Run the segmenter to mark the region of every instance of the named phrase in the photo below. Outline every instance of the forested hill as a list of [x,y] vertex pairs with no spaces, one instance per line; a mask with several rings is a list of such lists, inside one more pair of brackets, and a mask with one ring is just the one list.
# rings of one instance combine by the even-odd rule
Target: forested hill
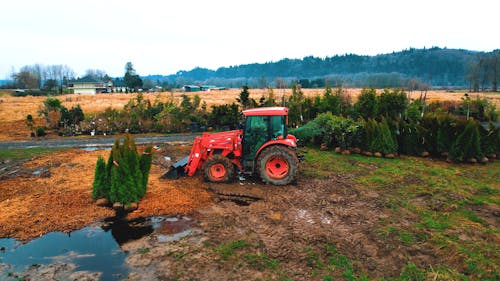
[[338,55],[331,57],[321,58],[312,56],[301,59],[283,59],[276,62],[258,63],[226,67],[222,67],[216,70],[211,70],[203,68],[196,68],[189,71],[181,71],[167,77],[170,84],[188,84],[192,83],[213,84],[220,86],[238,87],[244,84],[255,87],[261,87],[269,85],[277,87],[277,84],[300,80],[303,86],[322,87],[327,79],[330,83],[364,87],[371,86],[376,87],[399,86],[412,79],[433,86],[466,86],[471,84],[471,72],[481,59],[499,53],[498,50],[488,53],[457,49],[451,49],[434,47],[430,49],[410,49],[398,52],[373,56],[365,56],[353,54]]

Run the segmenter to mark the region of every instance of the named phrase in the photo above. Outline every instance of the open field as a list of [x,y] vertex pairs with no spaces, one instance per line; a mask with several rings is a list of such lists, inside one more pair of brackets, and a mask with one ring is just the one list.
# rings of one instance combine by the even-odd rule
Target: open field
[[[37,125],[43,125],[43,120],[38,117],[38,111],[46,97],[14,97],[7,94],[0,95],[0,140],[25,140],[29,138],[29,131],[26,125],[26,117],[29,113],[34,117]],[[136,94],[112,94],[82,95],[72,94],[68,95],[57,96],[68,109],[79,104],[86,115],[89,114],[103,111],[109,107],[118,109],[122,109],[130,99],[134,98]],[[189,96],[199,95],[202,100],[206,102],[208,106],[235,102],[242,89],[227,89],[229,90],[207,92],[185,93]],[[465,92],[428,91],[427,96],[427,101],[444,100],[452,100],[459,101],[463,96]],[[147,93],[143,96],[152,102],[159,100],[164,102],[168,100],[173,99],[180,103],[182,92],[164,92],[162,93]],[[479,93],[477,94],[470,94],[471,98],[482,97],[486,97],[500,109],[500,94],[496,93]],[[260,97],[268,94],[268,90],[258,89],[249,89],[250,97],[258,101]],[[283,95],[287,96],[291,95],[291,89],[274,89],[273,91],[276,99],[279,100]],[[324,89],[303,89],[304,94],[311,97],[323,94]],[[348,95],[355,101],[361,90],[359,89],[345,89],[345,94]],[[420,97],[420,92],[407,93],[412,100]]]
[[[137,210],[129,214],[126,219],[130,220],[162,215],[189,215],[197,230],[177,241],[165,243],[156,232],[169,232],[173,229],[161,229],[118,245],[126,256],[127,280],[434,280],[500,280],[500,161],[479,165],[448,164],[442,160],[401,156],[396,159],[369,158],[357,155],[346,156],[313,148],[301,148],[305,156],[297,182],[292,185],[281,187],[265,185],[257,178],[226,184],[212,184],[204,182],[200,173],[191,178],[175,180],[160,179],[170,162],[165,160],[165,155],[177,160],[189,152],[190,144],[164,144],[156,151],[146,195],[141,201]],[[25,242],[53,231],[71,232],[116,215],[111,209],[96,206],[91,198],[91,189],[97,156],[107,157],[109,151],[27,149],[0,151],[0,238],[13,237]],[[45,97],[13,97],[4,93],[0,98],[0,140],[26,140],[29,134],[24,120],[29,113],[35,116]],[[87,115],[109,107],[122,108],[135,94],[105,94],[101,95],[67,95],[58,97],[67,108],[79,104]],[[17,272],[10,266],[1,264],[2,253],[9,251],[3,245],[0,254],[0,280],[66,280],[74,266],[60,272],[56,270],[50,278],[45,274],[58,266],[54,263]],[[187,94],[198,95],[209,105],[235,102],[241,89]],[[427,100],[460,100],[464,93],[428,92]],[[149,101],[180,99],[181,93],[144,94]],[[236,192],[251,200],[240,202],[217,191]],[[268,91],[250,89],[251,97],[257,100]],[[485,95],[499,107],[500,95],[490,93]],[[323,89],[303,91],[308,96],[322,95]],[[290,94],[291,90],[274,90],[275,98]],[[360,89],[347,89],[346,93],[355,99]],[[410,98],[417,98],[421,93],[412,93]]]
[[[139,205],[139,209],[129,215],[128,219],[164,214],[187,214],[196,221],[199,231],[176,242],[163,243],[153,234],[119,245],[128,255],[125,262],[129,269],[127,280],[498,280],[500,273],[500,161],[482,165],[459,165],[429,158],[402,157],[395,159],[372,158],[356,155],[347,156],[311,148],[304,148],[305,160],[301,166],[297,184],[281,187],[264,185],[257,179],[217,185],[204,182],[201,175],[175,180],[158,179],[166,167],[161,159],[167,155],[177,159],[189,151],[190,145],[164,145],[155,155],[147,194]],[[23,152],[0,152],[3,168],[0,183],[0,237],[15,237],[26,241],[51,231],[71,231],[113,215],[109,208],[95,206],[90,198],[94,167],[98,155],[107,156],[108,151],[60,150],[58,151],[27,151],[25,157],[35,157],[22,162]],[[243,205],[212,193],[212,188],[243,191],[256,199]],[[12,277],[24,277],[27,273],[19,272]]]

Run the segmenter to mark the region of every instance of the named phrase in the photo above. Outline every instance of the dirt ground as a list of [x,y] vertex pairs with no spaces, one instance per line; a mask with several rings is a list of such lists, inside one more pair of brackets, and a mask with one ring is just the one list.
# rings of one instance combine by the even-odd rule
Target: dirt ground
[[[26,122],[26,116],[30,113],[34,118],[37,126],[44,126],[44,121],[38,115],[38,111],[46,97],[14,97],[8,94],[0,94],[0,141],[21,140],[25,140],[29,139],[30,135]],[[70,108],[79,104],[85,114],[90,114],[103,111],[109,107],[117,109],[122,109],[130,99],[134,98],[136,94],[108,94],[88,95],[71,94],[65,95],[57,96],[65,107]],[[191,97],[198,95],[206,102],[208,106],[235,102],[242,89],[228,89],[221,91],[203,92],[185,93]],[[429,91],[426,96],[428,101],[443,100],[452,100],[459,101],[463,96],[465,91],[450,92],[440,91]],[[182,92],[163,92],[161,93],[145,93],[144,97],[152,102],[158,100],[164,102],[168,100],[173,99],[180,103]],[[500,95],[493,93],[472,93],[470,98],[482,97],[486,97],[499,108],[500,106]],[[250,97],[259,100],[259,97],[268,95],[268,90],[260,89],[249,89]],[[273,91],[275,98],[279,98],[291,95],[291,89],[274,89]],[[350,96],[354,102],[362,89],[356,89],[346,88],[344,94]],[[311,97],[323,94],[324,89],[303,89],[304,94]],[[421,92],[415,91],[407,94],[410,99],[420,98]]]
[[[353,266],[371,277],[397,276],[410,255],[412,262],[425,268],[437,260],[435,250],[420,245],[401,247],[400,242],[381,239],[380,234],[375,231],[378,222],[392,217],[390,211],[381,205],[378,192],[354,188],[349,176],[332,174],[328,179],[300,180],[294,185],[280,187],[261,184],[259,179],[249,179],[228,184],[215,185],[204,182],[200,176],[175,180],[159,179],[168,164],[162,156],[168,155],[178,159],[188,151],[189,145],[166,146],[157,152],[151,172],[147,194],[141,201],[137,210],[128,215],[128,219],[167,214],[187,214],[195,220],[201,231],[183,240],[181,244],[163,243],[149,236],[122,245],[122,249],[130,254],[125,262],[132,268],[127,280],[280,280],[285,276],[293,276],[293,280],[311,280],[311,268],[308,250],[328,244],[336,245],[340,252],[347,253],[347,259],[357,261]],[[3,174],[0,184],[0,237],[12,237],[25,241],[52,231],[62,231],[69,232],[114,215],[114,211],[105,207],[96,207],[91,198],[91,187],[95,162],[98,156],[107,157],[108,151],[88,151],[73,149],[35,158],[29,161],[15,165],[10,164],[9,172]],[[222,259],[214,249],[219,245],[240,240],[247,241],[251,246],[251,253],[258,257],[265,255],[266,259],[279,261],[280,269],[257,266],[248,266],[240,270],[234,261]],[[210,190],[224,190],[230,193],[244,193],[251,196],[251,202],[228,201],[225,195],[215,194]],[[316,280],[322,280],[318,274]]]
[[[83,227],[95,221],[115,215],[114,211],[108,208],[95,206],[91,198],[91,194],[95,163],[98,156],[102,156],[107,159],[109,152],[104,150],[94,151],[86,151],[78,149],[73,149],[38,157],[23,163],[4,163],[0,165],[8,168],[0,173],[0,237],[10,237],[25,241],[34,238],[51,231],[62,231],[69,232]],[[188,146],[177,145],[173,148],[166,145],[162,151],[157,151],[158,156],[152,166],[147,193],[142,200],[137,210],[129,214],[129,218],[153,216],[163,214],[186,214],[200,207],[210,204],[210,194],[199,186],[196,178],[186,178],[181,181],[171,181],[159,179],[169,165],[168,161],[159,162],[163,153],[174,155],[189,150]]]

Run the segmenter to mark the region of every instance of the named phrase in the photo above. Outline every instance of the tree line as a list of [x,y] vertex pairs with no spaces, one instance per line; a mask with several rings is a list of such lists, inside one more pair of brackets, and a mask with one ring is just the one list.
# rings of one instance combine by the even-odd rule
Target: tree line
[[214,84],[229,87],[240,87],[244,85],[257,88],[274,87],[274,88],[289,87],[298,81],[306,88],[323,88],[327,84],[336,86],[351,87],[398,88],[403,87],[413,80],[434,87],[469,87],[475,91],[491,89],[496,92],[496,86],[499,75],[498,69],[500,49],[489,52],[481,52],[458,49],[451,49],[434,47],[429,49],[416,49],[412,48],[398,52],[373,56],[365,56],[353,54],[338,55],[322,58],[310,56],[299,59],[283,59],[276,62],[257,63],[219,68],[216,71],[198,67],[188,71],[180,71],[173,75],[162,77],[154,77],[159,81],[167,81],[174,87],[184,84],[197,83]]
[[[300,83],[303,88],[323,88],[327,85],[338,87],[379,88],[405,88],[410,90],[434,87],[452,88],[456,87],[467,88],[472,92],[487,91],[497,91],[500,74],[500,49],[489,52],[481,52],[458,49],[451,49],[434,47],[429,49],[416,49],[412,48],[398,52],[373,56],[365,56],[353,54],[338,55],[322,58],[310,56],[299,59],[283,59],[276,62],[257,63],[219,68],[214,70],[197,67],[189,71],[179,71],[175,74],[166,76],[162,75],[138,76],[131,62],[127,62],[124,76],[111,78],[102,70],[88,69],[84,77],[95,77],[105,81],[122,82],[133,91],[158,87],[167,90],[181,87],[187,84],[208,84],[236,88],[246,85],[252,88],[289,88],[296,83]],[[63,65],[45,66],[37,64],[30,66],[26,66],[13,75],[14,86],[18,88],[54,90],[57,86],[61,93],[66,80],[75,79],[75,73],[68,67]]]
[[[123,83],[127,88],[127,92],[136,92],[143,87],[144,84],[142,79],[137,73],[133,66],[132,62],[125,63],[125,73],[123,77],[119,77],[111,78],[104,70],[96,69],[87,69],[82,77],[77,77],[74,71],[68,65],[47,65],[37,64],[24,66],[17,72],[12,73],[10,83],[5,83],[1,88],[10,88],[25,89],[29,91],[21,92],[16,95],[50,95],[68,93],[68,87],[70,82],[82,79],[95,81],[108,82],[112,82],[116,84]],[[149,81],[148,86],[152,87],[155,85]]]
[[3,87],[7,87],[23,89],[42,89],[55,92],[62,93],[63,86],[67,85],[67,81],[73,79],[76,74],[68,65],[50,65],[46,66],[41,64],[22,66],[19,72],[12,73],[12,84],[7,84]]

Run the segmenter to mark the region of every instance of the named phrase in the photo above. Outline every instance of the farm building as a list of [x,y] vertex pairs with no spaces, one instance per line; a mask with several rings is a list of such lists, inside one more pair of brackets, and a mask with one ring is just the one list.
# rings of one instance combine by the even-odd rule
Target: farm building
[[197,92],[201,91],[201,87],[196,85],[184,85],[183,87],[185,92]]
[[68,87],[73,93],[78,94],[93,94],[107,92],[110,87],[112,87],[112,82],[106,82],[99,80],[89,76],[87,76],[76,80],[70,81],[69,80]]
[[201,88],[202,91],[220,90],[223,90],[227,88],[223,87],[218,87],[214,85],[202,85]]
[[194,85],[184,85],[183,87],[185,92],[194,92],[205,91],[218,90],[222,90],[227,89],[224,87],[218,87],[214,85],[204,85],[200,86]]
[[111,92],[116,93],[125,93],[127,92],[127,88],[125,83],[124,81],[119,79],[115,79],[114,81],[110,82],[111,84],[112,82],[111,89],[112,87]]

